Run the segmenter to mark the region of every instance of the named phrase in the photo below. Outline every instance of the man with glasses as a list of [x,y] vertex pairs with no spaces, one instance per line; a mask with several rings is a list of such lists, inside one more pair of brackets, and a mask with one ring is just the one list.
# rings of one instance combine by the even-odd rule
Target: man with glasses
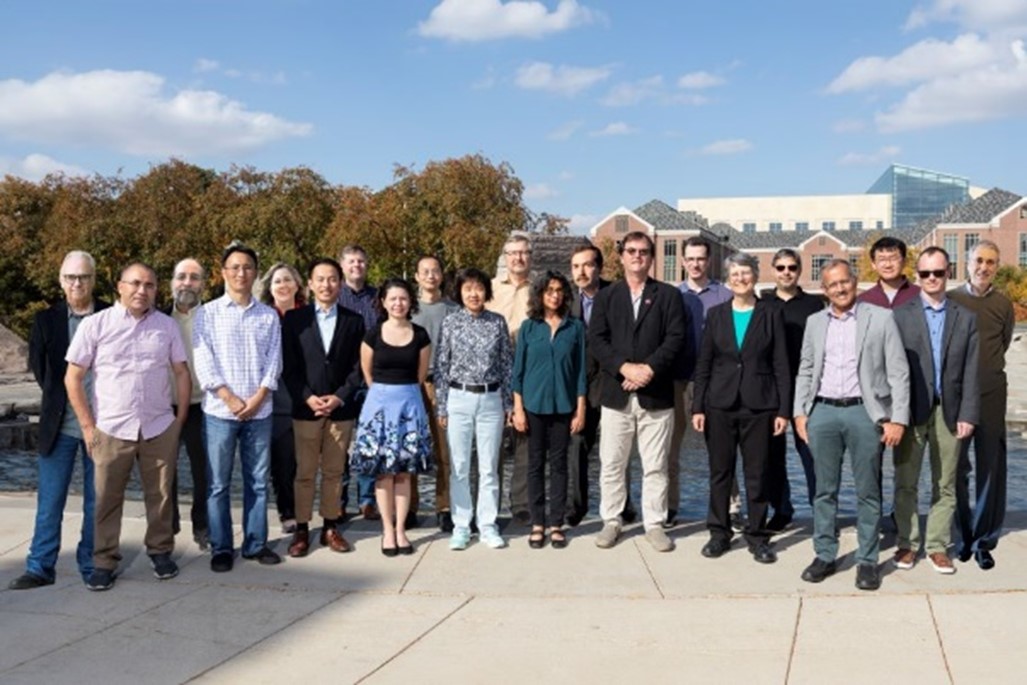
[[604,525],[594,541],[599,548],[612,548],[619,538],[623,522],[621,515],[626,501],[625,473],[636,437],[643,472],[641,508],[646,539],[657,552],[670,552],[675,546],[662,528],[667,516],[667,462],[674,419],[674,372],[679,362],[679,356],[687,351],[686,317],[680,294],[673,286],[653,280],[650,275],[654,257],[654,243],[647,234],[636,231],[626,235],[619,249],[625,278],[598,292],[594,300],[588,334],[590,348],[599,365],[601,377],[602,429],[600,435],[600,512]]
[[[512,342],[516,347],[516,336],[528,312],[528,300],[531,289],[530,278],[532,248],[527,234],[514,231],[507,240],[503,248],[503,253],[506,270],[505,276],[498,276],[492,280],[493,299],[486,303],[486,308],[506,318]],[[528,503],[527,472],[528,462],[528,437],[509,424],[506,429],[503,443],[508,459],[512,458],[513,465],[510,486],[510,507],[514,521],[528,526],[531,519]]]
[[212,553],[211,570],[218,573],[231,571],[234,563],[233,533],[230,506],[232,466],[237,448],[240,456],[243,481],[243,526],[242,557],[267,565],[280,564],[281,557],[268,547],[267,496],[270,456],[272,393],[276,389],[282,366],[281,331],[277,311],[251,296],[259,262],[255,250],[234,241],[223,251],[221,262],[226,294],[200,307],[194,324],[193,341],[196,374],[203,390],[204,431],[210,470],[207,505]]
[[[783,313],[785,325],[786,341],[793,395],[807,318],[825,308],[822,297],[808,294],[798,285],[802,274],[802,259],[794,249],[783,248],[774,255],[772,262],[776,287],[761,294],[761,299],[779,307]],[[774,510],[774,515],[767,524],[767,529],[779,533],[789,525],[794,514],[790,486],[787,476],[786,434],[771,437],[768,471],[770,503]],[[812,507],[816,481],[812,456],[807,442],[798,435],[793,422],[793,432],[796,450],[799,455],[806,478],[808,501]]]
[[979,419],[978,346],[976,314],[945,297],[949,264],[948,254],[940,247],[930,246],[920,254],[916,264],[921,296],[895,308],[894,313],[908,358],[911,377],[910,425],[895,452],[895,515],[897,527],[896,551],[893,560],[897,569],[912,569],[918,556],[921,539],[918,510],[918,486],[925,447],[929,447],[931,501],[924,538],[925,552],[935,571],[944,574],[954,574],[955,568],[947,552],[951,537],[951,525],[955,511],[957,467],[961,445],[969,439]]
[[[981,241],[975,245],[967,260],[967,285],[949,292],[950,299],[977,314],[979,345],[980,420],[972,437],[975,461],[971,466],[969,453],[971,440],[964,440],[961,447],[956,488],[957,514],[962,540],[959,558],[966,563],[972,556],[983,571],[995,567],[993,552],[1001,534],[1006,506],[1007,464],[1006,422],[1007,382],[1005,371],[1005,355],[1011,343],[1015,321],[1013,308],[1008,298],[993,287],[1000,260],[999,247],[992,241]],[[968,479],[972,469],[975,476],[975,505],[972,510]]]
[[[80,426],[74,412],[70,407],[64,381],[67,365],[65,357],[70,341],[74,339],[81,322],[88,316],[110,305],[94,299],[95,263],[92,256],[82,251],[73,251],[65,255],[58,274],[65,299],[36,314],[29,342],[29,366],[42,391],[41,410],[39,420],[39,446],[36,519],[24,574],[10,582],[9,589],[18,590],[37,588],[55,583],[55,567],[60,549],[62,520],[77,455],[82,454],[83,488],[83,517],[76,557],[82,581],[88,581],[93,569],[93,547],[95,498],[93,461],[88,457]],[[85,381],[91,385],[91,373]]]
[[[209,549],[209,538],[207,508],[207,459],[202,433],[203,420],[202,405],[203,392],[195,373],[193,358],[192,335],[194,321],[206,283],[205,269],[194,258],[187,258],[180,261],[174,268],[171,286],[173,302],[168,312],[179,328],[186,350],[192,383],[192,390],[185,423],[180,436],[189,460],[193,488],[192,502],[190,511],[193,539],[202,552]],[[178,482],[177,473],[173,483],[174,528],[177,535],[180,528],[180,516],[178,500]]]
[[910,283],[904,272],[908,246],[901,239],[885,236],[874,242],[870,249],[870,257],[872,268],[878,276],[878,282],[871,288],[858,296],[858,300],[890,309],[901,305],[916,298],[919,293],[919,286]]
[[[178,575],[178,566],[170,557],[174,547],[172,484],[176,466],[180,431],[185,421],[191,392],[191,382],[185,349],[178,327],[170,317],[154,308],[158,281],[153,268],[136,262],[123,270],[116,288],[120,299],[115,305],[83,321],[66,354],[68,365],[65,380],[69,401],[79,421],[87,450],[94,463],[96,496],[94,568],[86,584],[91,591],[105,591],[113,586],[121,557],[120,536],[125,490],[136,462],[146,507],[147,526],[144,542],[156,578],[163,580]],[[90,369],[94,376],[91,407],[85,380]],[[171,393],[168,367],[172,368],[175,393]],[[172,412],[172,396],[178,412]]]

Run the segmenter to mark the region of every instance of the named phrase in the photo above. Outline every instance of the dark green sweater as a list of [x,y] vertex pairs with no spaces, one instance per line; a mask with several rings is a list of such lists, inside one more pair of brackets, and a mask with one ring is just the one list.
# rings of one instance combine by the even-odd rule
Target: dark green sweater
[[979,344],[980,372],[979,376],[981,392],[985,393],[1006,387],[1005,364],[1005,354],[1011,342],[1015,320],[1012,304],[1007,297],[993,289],[982,296],[972,295],[968,285],[951,291],[948,294],[954,301],[976,313]]

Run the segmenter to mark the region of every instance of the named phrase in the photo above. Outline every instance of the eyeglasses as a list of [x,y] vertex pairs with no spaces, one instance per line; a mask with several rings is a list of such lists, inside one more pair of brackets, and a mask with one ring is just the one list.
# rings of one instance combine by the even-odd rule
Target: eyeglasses
[[873,260],[874,263],[895,263],[903,261],[903,257],[899,254],[878,254]]
[[782,273],[787,270],[788,272],[795,273],[799,271],[799,264],[778,264],[773,267],[778,271]]
[[93,276],[92,274],[62,274],[61,279],[66,282],[71,283],[75,282],[82,283],[86,283],[92,280]]
[[141,288],[146,291],[156,291],[157,287],[156,283],[137,280],[126,281],[126,280],[119,281],[134,290],[137,290]]
[[938,269],[936,270],[918,270],[917,273],[920,279],[926,279],[933,276],[934,278],[941,279],[946,277],[947,273],[947,269]]
[[635,256],[646,257],[650,255],[650,250],[647,248],[639,248],[627,247],[623,249],[625,253],[631,256]]
[[528,256],[532,254],[532,250],[508,250],[503,253],[508,256],[513,256],[524,257]]
[[253,272],[256,270],[254,266],[248,264],[244,265],[236,265],[228,266],[224,267],[224,270],[233,273],[238,273],[242,272],[246,273]]

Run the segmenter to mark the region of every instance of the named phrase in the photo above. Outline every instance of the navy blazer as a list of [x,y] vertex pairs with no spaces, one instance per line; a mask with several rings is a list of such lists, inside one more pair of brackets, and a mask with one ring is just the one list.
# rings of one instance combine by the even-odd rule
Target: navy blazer
[[[64,300],[36,314],[30,336],[29,349],[29,364],[36,381],[42,390],[42,397],[39,421],[39,452],[44,455],[52,452],[61,427],[68,404],[66,387],[64,382],[67,365],[65,358],[70,342],[68,334],[68,305]],[[94,313],[111,306],[100,300],[94,300]]]
[[[586,348],[585,371],[587,387],[587,404],[594,408],[599,408],[601,403],[600,397],[601,389],[601,382],[598,363],[593,355],[586,334]],[[571,303],[570,313],[572,317],[580,319],[584,321],[581,303],[581,295],[579,290],[575,288]],[[610,285],[610,282],[600,278],[599,283],[599,289],[596,294]]]
[[361,315],[340,305],[338,306],[334,332],[329,350],[325,352],[315,313],[315,303],[286,312],[282,326],[283,364],[283,378],[293,402],[292,417],[298,420],[313,420],[317,418],[305,401],[312,396],[335,395],[344,403],[329,416],[332,421],[353,420],[359,415],[360,403],[354,399],[363,382],[360,367],[360,348],[365,334],[364,321]]
[[777,416],[787,417],[791,415],[791,380],[783,315],[779,308],[761,300],[757,300],[740,349],[737,344],[732,305],[730,301],[712,307],[707,314],[700,354],[696,366],[692,413],[705,413],[708,408],[732,409],[740,402],[741,406],[753,411],[774,411]]

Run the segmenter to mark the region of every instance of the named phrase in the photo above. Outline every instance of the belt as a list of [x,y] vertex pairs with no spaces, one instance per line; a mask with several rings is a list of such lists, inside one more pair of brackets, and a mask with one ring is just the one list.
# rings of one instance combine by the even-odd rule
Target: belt
[[821,403],[836,407],[842,407],[842,408],[855,406],[863,404],[863,399],[860,397],[838,398],[830,398],[818,396],[815,399],[815,403]]
[[497,391],[501,386],[501,382],[495,382],[483,385],[479,384],[464,384],[451,381],[449,384],[450,388],[477,394],[484,394],[484,393]]

